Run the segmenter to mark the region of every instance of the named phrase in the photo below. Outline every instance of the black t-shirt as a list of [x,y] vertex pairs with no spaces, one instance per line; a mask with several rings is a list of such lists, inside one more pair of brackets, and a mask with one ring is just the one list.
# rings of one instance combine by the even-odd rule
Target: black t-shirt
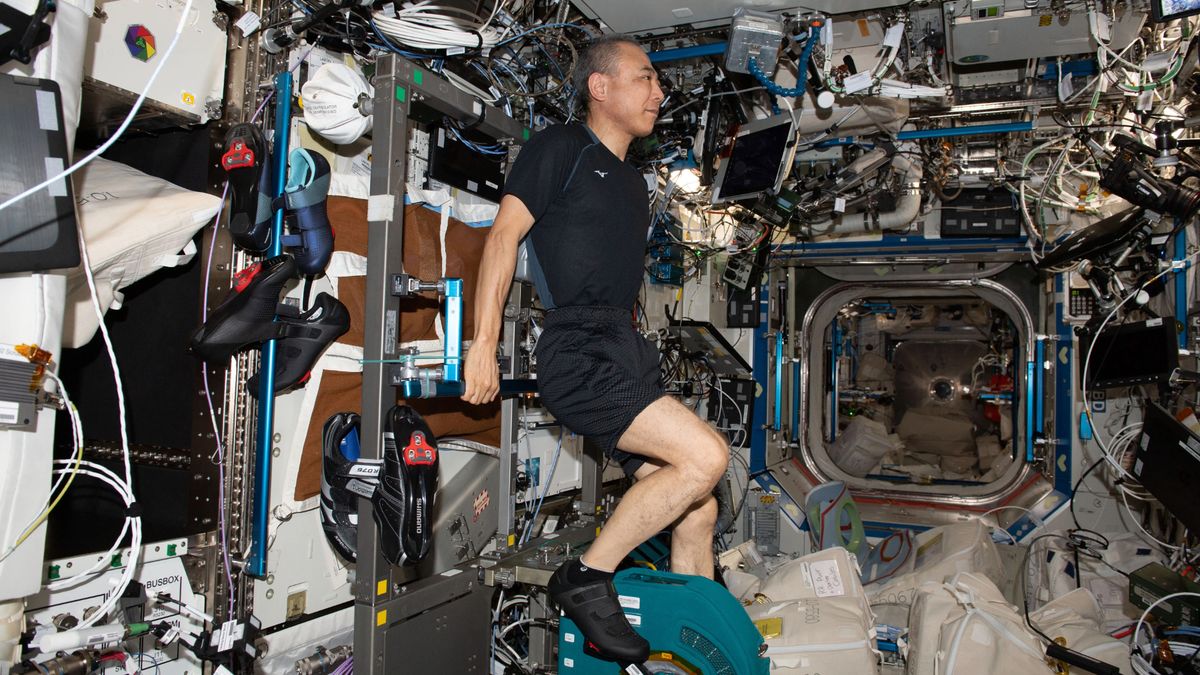
[[645,180],[636,169],[616,157],[582,123],[548,127],[534,135],[523,147],[505,181],[504,192],[520,199],[535,219],[527,240],[536,288],[546,308],[595,305],[633,308],[641,283],[649,218],[649,205]]

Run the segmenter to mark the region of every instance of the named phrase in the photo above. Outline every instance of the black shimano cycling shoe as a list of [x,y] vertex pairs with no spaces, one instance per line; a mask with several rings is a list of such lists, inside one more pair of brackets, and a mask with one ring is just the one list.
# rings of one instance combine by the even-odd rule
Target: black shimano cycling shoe
[[650,644],[633,629],[620,605],[616,588],[611,579],[582,584],[572,584],[568,578],[567,569],[575,561],[569,560],[560,566],[550,579],[548,590],[552,599],[579,628],[586,640],[585,651],[599,658],[624,664],[631,663],[640,664],[650,657]]
[[[319,293],[312,308],[302,314],[295,308],[289,305],[278,305],[278,342],[276,350],[274,393],[280,392],[307,380],[312,367],[322,352],[334,341],[349,330],[350,318],[347,307],[328,293]],[[259,372],[246,381],[249,392],[256,398],[259,394]]]
[[274,321],[283,287],[296,273],[295,263],[291,256],[284,254],[254,264],[235,275],[233,293],[209,315],[207,321],[196,331],[191,340],[191,350],[208,361],[218,361],[227,359],[238,351],[279,336],[282,326]]
[[323,457],[320,502],[320,512],[322,527],[331,546],[341,557],[350,562],[356,562],[357,545],[358,497],[371,498],[377,488],[381,464],[378,460],[359,462],[360,430],[360,415],[352,412],[343,412],[332,415],[323,426]]
[[438,489],[439,457],[434,436],[427,423],[414,409],[405,405],[396,405],[389,410],[383,421],[384,463],[379,484],[373,498],[373,516],[378,528],[382,553],[392,565],[417,564],[428,555],[432,539],[432,512]]

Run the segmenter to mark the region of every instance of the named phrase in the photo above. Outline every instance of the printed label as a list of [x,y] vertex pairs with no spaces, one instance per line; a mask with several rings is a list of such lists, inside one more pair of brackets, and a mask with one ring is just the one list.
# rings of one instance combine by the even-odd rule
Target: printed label
[[377,463],[357,463],[348,468],[348,476],[374,478],[378,477],[381,471],[381,464]]
[[845,595],[846,591],[838,566],[837,561],[833,560],[813,561],[809,566],[815,594],[819,597],[836,597]]
[[234,643],[236,638],[234,633],[236,626],[236,622],[231,620],[225,622],[221,628],[220,635],[218,642],[218,652],[223,652],[232,649]]
[[629,609],[640,609],[640,597],[619,595],[619,603],[621,607]]
[[19,406],[16,402],[0,401],[0,424],[16,424],[19,419]]
[[241,30],[243,36],[248,36],[254,33],[261,25],[261,19],[254,11],[246,11],[238,21],[234,25]]
[[368,484],[358,479],[352,479],[346,483],[346,489],[353,493],[365,498],[371,498],[376,490],[376,486],[372,484]]
[[807,590],[813,590],[813,579],[809,567],[809,563],[805,562],[800,564],[799,567],[804,585]]
[[123,637],[124,633],[123,629],[121,630],[112,630],[89,636],[87,639],[88,646],[95,647],[106,644],[118,642]]

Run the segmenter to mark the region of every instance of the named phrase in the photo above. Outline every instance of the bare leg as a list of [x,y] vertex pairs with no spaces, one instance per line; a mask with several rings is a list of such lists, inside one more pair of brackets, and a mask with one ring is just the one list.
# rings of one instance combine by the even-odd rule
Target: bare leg
[[715,497],[710,494],[706,498],[695,504],[677,521],[673,529],[671,555],[672,571],[681,574],[697,575],[712,579],[714,575],[713,537],[718,511],[718,505]]
[[[583,564],[601,570],[612,571],[630,551],[661,530],[678,521],[688,542],[679,552],[679,562],[696,573],[712,577],[711,549],[706,547],[707,563],[701,562],[697,535],[704,521],[708,521],[706,536],[710,538],[717,506],[709,493],[724,474],[730,458],[726,440],[676,400],[664,396],[640,413],[617,444],[621,449],[648,457],[662,465],[657,470],[649,471],[625,493],[613,514],[583,557]],[[677,555],[673,546],[673,563]]]
[[[708,494],[689,508],[672,526],[671,549],[671,571],[682,574],[689,574],[713,578],[714,563],[712,546],[713,534],[718,513],[718,505],[714,496]],[[640,481],[662,467],[656,461],[650,460],[645,463],[636,471],[635,478]]]

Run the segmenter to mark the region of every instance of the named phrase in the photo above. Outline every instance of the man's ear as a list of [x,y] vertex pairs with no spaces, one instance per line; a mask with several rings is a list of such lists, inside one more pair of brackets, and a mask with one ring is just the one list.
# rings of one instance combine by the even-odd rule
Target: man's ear
[[594,101],[601,101],[606,100],[608,91],[609,79],[604,73],[598,72],[594,72],[589,76],[588,81],[589,98]]

